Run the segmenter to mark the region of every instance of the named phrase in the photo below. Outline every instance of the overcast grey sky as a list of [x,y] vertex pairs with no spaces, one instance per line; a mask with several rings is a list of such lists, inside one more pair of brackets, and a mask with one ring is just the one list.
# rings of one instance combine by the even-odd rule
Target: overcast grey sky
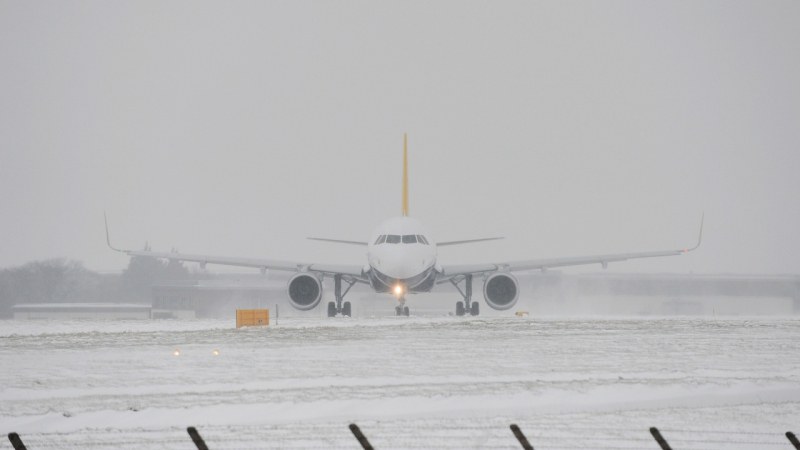
[[102,215],[107,210],[117,246],[139,248],[148,240],[154,249],[325,262],[364,263],[363,249],[306,241],[306,235],[361,240],[383,219],[400,213],[402,132],[409,132],[411,211],[439,241],[499,235],[507,240],[439,251],[444,262],[472,262],[678,248],[694,243],[702,211],[707,215],[702,249],[689,256],[611,264],[609,271],[800,274],[800,1],[642,2],[260,2],[52,2],[0,1],[0,268],[58,256],[78,259],[94,270],[120,270],[128,258],[106,249]]

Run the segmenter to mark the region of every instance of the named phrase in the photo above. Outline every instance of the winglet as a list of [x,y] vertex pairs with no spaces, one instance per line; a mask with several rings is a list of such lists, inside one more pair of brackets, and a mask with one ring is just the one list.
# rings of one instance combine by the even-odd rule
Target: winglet
[[701,217],[701,222],[700,227],[697,244],[694,247],[686,249],[683,250],[683,253],[687,253],[695,250],[700,247],[702,240],[703,233],[704,217],[704,212]]
[[106,212],[104,211],[105,230],[106,234],[107,244],[109,248],[113,250],[118,252],[127,253],[127,252],[128,251],[116,248],[111,244],[108,225]]
[[402,198],[402,216],[409,216],[408,184],[408,174],[407,151],[407,135],[408,134],[404,133],[403,160],[403,175]]

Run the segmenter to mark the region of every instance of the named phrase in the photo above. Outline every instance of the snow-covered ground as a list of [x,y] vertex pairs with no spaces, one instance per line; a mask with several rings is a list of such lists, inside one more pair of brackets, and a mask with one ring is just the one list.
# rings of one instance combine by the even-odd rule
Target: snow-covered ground
[[[29,449],[50,448],[194,448],[184,429],[195,425],[211,448],[360,448],[346,425],[356,422],[376,448],[521,448],[507,426],[517,422],[537,450],[572,448],[658,448],[647,429],[657,425],[674,449],[719,449],[792,448],[783,432],[800,432],[800,319],[548,319],[528,318],[382,317],[349,319],[282,318],[276,327],[235,330],[233,320],[199,321],[40,322],[36,321],[0,321],[0,433],[19,432]],[[12,448],[6,439],[0,448]]]

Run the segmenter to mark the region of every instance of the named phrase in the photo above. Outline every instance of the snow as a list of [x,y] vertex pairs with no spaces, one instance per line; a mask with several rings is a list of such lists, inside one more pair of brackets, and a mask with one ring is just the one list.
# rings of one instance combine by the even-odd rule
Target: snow
[[[350,319],[281,318],[279,327],[235,329],[233,320],[68,322],[0,321],[0,432],[18,432],[29,448],[193,448],[185,427],[196,426],[211,448],[359,448],[346,425],[355,421],[376,448],[520,448],[507,426],[517,422],[536,448],[657,448],[647,429],[657,425],[674,448],[791,448],[783,433],[797,430],[800,419],[800,320],[776,318],[728,319],[656,318],[547,318],[374,317]],[[0,448],[11,448],[6,440]]]

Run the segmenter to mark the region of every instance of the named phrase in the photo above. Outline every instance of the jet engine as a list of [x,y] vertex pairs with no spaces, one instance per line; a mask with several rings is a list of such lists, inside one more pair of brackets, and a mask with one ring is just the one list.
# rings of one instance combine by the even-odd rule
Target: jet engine
[[508,273],[495,273],[487,278],[484,283],[483,293],[487,304],[492,308],[496,310],[508,310],[516,304],[519,292],[518,283],[515,277]]
[[300,273],[291,278],[288,285],[288,291],[291,303],[294,308],[304,311],[312,309],[318,305],[322,297],[322,284],[320,279],[312,275],[304,273]]

